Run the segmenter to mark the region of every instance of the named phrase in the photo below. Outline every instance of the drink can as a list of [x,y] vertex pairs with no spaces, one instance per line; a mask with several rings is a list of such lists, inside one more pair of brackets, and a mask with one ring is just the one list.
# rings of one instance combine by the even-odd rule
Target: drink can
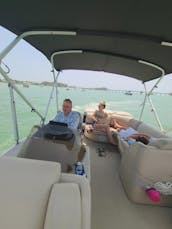
[[83,176],[85,175],[84,164],[83,166],[82,162],[77,162],[75,165],[75,174]]

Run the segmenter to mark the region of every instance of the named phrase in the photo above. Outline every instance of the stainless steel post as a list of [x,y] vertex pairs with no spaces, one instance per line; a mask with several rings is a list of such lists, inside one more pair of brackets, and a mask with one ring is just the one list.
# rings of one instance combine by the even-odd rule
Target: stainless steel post
[[10,84],[10,82],[8,86],[9,86],[10,95],[11,109],[13,122],[14,132],[14,137],[17,144],[19,143],[19,133],[18,128],[17,117],[16,110],[15,101],[14,97],[13,88]]

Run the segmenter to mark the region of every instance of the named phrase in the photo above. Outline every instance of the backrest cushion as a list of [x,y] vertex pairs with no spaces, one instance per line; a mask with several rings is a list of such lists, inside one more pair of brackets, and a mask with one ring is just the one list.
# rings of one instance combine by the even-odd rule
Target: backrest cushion
[[149,145],[154,146],[161,149],[172,150],[172,138],[160,138],[155,141],[150,143],[149,144]]
[[[119,122],[128,123],[129,121],[132,117],[132,115],[127,112],[117,111],[111,112],[113,111],[105,111],[108,113],[109,119],[110,120],[112,118],[116,118]],[[92,110],[88,111],[85,112],[86,116],[86,123],[92,123],[93,119],[92,121],[92,116],[94,113],[94,111]]]
[[142,123],[138,126],[137,131],[140,133],[145,133],[149,135],[150,136],[159,138],[163,138],[168,137],[160,131],[159,131],[152,127],[144,123]]
[[77,111],[72,111],[75,112],[79,115],[79,120],[78,129],[81,129],[82,127],[82,123],[83,119],[81,113]]
[[114,118],[115,119],[119,122],[120,125],[125,125],[129,126],[129,123],[132,117],[133,116],[118,114],[113,113],[110,118],[110,119]]
[[84,114],[86,115],[86,119],[85,122],[88,123],[92,123],[93,122],[92,117],[92,116],[94,113],[94,111],[92,110],[88,111],[87,110]]
[[134,119],[130,119],[129,124],[129,126],[136,130],[137,130],[139,126],[142,122],[138,120]]
[[20,229],[43,229],[44,222],[51,188],[53,184],[59,181],[60,177],[60,164],[54,162],[42,161],[28,159],[5,157],[0,157],[0,214],[1,218],[0,223],[0,228],[7,229],[15,228]]
[[80,190],[78,185],[73,183],[58,183],[53,186],[48,206],[47,212],[44,229],[70,229],[80,229],[81,227],[81,197]]
[[59,162],[61,165],[62,172],[66,172],[68,167],[68,164],[72,165],[76,162],[78,153],[80,149],[80,136],[77,130],[73,130],[74,136],[75,134],[74,143],[73,141],[69,141],[51,140],[42,138],[34,137],[28,137],[22,146],[18,155],[16,156],[20,157],[25,158],[42,160]]

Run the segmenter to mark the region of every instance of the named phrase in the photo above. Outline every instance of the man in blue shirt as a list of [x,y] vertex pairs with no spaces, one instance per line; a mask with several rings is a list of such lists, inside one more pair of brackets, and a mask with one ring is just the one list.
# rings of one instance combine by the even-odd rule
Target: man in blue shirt
[[74,111],[72,111],[72,101],[70,99],[66,99],[63,101],[63,105],[62,107],[63,111],[57,113],[56,117],[52,120],[55,121],[65,123],[67,124],[69,128],[73,129],[77,129],[78,127],[78,123],[79,125],[80,118],[78,113]]

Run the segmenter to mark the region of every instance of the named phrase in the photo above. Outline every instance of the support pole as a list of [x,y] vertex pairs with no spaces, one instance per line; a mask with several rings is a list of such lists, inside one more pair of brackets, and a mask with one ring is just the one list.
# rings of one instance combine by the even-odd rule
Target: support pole
[[140,120],[141,119],[145,105],[146,101],[146,98],[148,98],[148,100],[152,108],[152,111],[154,115],[155,119],[156,120],[161,131],[165,131],[164,130],[161,123],[156,110],[150,97],[153,91],[157,86],[164,76],[165,74],[165,70],[162,68],[156,65],[146,61],[142,60],[138,60],[139,63],[146,65],[150,67],[152,67],[160,71],[161,72],[161,76],[157,81],[150,91],[147,93],[146,87],[144,83],[145,90],[145,94],[146,92],[145,96],[142,109],[140,116]]
[[158,115],[158,114],[154,106],[150,96],[152,95],[148,93],[147,94],[146,86],[144,82],[145,94],[144,101],[142,105],[142,109],[140,115],[139,120],[141,120],[145,106],[147,98],[148,98],[148,100],[151,106],[151,111],[153,112],[155,119],[156,120],[158,125],[160,129],[160,130],[164,132],[164,130],[161,123],[159,118]]
[[57,76],[55,76],[55,69],[53,69],[54,85],[55,85],[56,93],[56,105],[57,113],[59,111],[58,98],[58,82],[57,84],[58,77],[60,73],[60,70],[57,74]]
[[56,88],[57,80],[58,76],[60,72],[59,71],[56,77],[55,77],[52,89],[50,95],[46,109],[44,117],[44,123],[45,121],[47,116],[51,101],[53,97],[54,89]]
[[19,90],[15,85],[13,82],[8,76],[4,70],[0,67],[0,72],[7,82],[12,86],[15,91],[25,102],[31,109],[33,111],[38,114],[38,115],[41,119],[43,121],[44,119],[42,115],[37,111],[27,99]]
[[56,74],[58,74],[56,79],[55,76],[55,72],[54,61],[54,57],[57,55],[72,54],[70,53],[74,54],[73,53],[79,54],[77,53],[83,53],[83,50],[64,50],[62,51],[54,52],[51,56],[51,62],[53,75],[54,81],[56,85],[56,102],[57,112],[59,111],[58,102],[58,88],[57,81],[60,71]]
[[14,137],[17,145],[19,142],[19,134],[18,127],[17,118],[16,109],[14,96],[13,92],[13,88],[10,84],[9,82],[8,86],[9,86],[10,97],[11,109],[13,122],[14,132]]
[[59,92],[58,87],[58,82],[57,82],[59,74],[60,74],[60,70],[57,74],[57,76],[54,82],[55,83],[56,93],[56,102],[57,111],[58,113],[59,109],[58,96]]
[[156,120],[161,131],[165,131],[164,130],[161,123],[156,110],[154,106],[150,97],[150,95],[148,95],[148,99],[150,104],[152,108],[152,111]]
[[141,112],[139,117],[139,121],[141,121],[143,113],[145,106],[147,98],[147,92],[145,83],[143,83],[145,92],[144,101],[143,100]]

